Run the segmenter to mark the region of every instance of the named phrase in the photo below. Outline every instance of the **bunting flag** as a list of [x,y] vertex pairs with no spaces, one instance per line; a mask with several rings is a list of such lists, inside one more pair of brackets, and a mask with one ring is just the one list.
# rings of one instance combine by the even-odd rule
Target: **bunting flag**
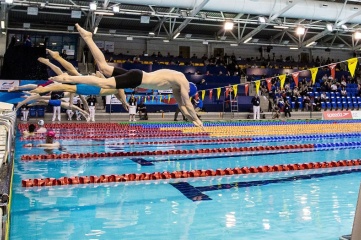
[[266,79],[268,91],[271,91],[272,85],[272,78],[266,78],[265,81]]
[[220,99],[221,89],[222,88],[217,88],[217,99]]
[[155,96],[153,94],[152,99],[153,102],[155,97]]
[[357,65],[358,59],[356,58],[352,58],[347,60],[348,66],[349,71],[352,77],[354,77],[355,70]]
[[232,86],[234,93],[234,97],[236,97],[238,92],[238,85],[237,84]]
[[256,82],[255,80],[256,91],[256,95],[259,95],[260,81],[261,80],[257,80]]
[[147,101],[147,98],[144,98],[144,103],[148,102]]
[[203,90],[201,91],[202,95],[202,102],[204,100],[205,94],[205,90]]
[[249,91],[249,84],[245,84],[245,95],[248,96],[249,94],[248,95]]
[[284,75],[280,75],[278,76],[280,80],[280,89],[283,89],[284,87],[285,82],[286,78],[286,74],[282,74]]
[[330,68],[332,78],[335,79],[336,75],[335,77],[335,69],[337,64],[330,64],[329,66],[328,64],[329,70]]
[[293,74],[292,72],[292,77],[295,83],[295,86],[298,87],[299,79],[299,72],[294,72]]
[[162,101],[162,94],[159,98],[160,101]]
[[214,89],[210,89],[209,92],[209,99],[212,100],[213,90]]
[[312,85],[316,84],[315,83],[318,70],[318,68],[310,68],[309,71],[310,69],[312,80]]
[[168,98],[168,103],[169,103],[171,99],[171,95],[169,93]]

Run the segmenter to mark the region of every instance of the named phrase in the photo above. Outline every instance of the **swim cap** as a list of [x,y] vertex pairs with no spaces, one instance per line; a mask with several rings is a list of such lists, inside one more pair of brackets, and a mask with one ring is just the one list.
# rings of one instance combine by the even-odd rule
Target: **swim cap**
[[39,120],[38,123],[38,125],[43,126],[44,124],[44,120]]
[[55,132],[50,130],[50,131],[47,132],[47,137],[55,137]]
[[197,88],[195,84],[191,82],[189,82],[189,88],[190,86],[189,95],[190,97],[194,96],[197,92]]

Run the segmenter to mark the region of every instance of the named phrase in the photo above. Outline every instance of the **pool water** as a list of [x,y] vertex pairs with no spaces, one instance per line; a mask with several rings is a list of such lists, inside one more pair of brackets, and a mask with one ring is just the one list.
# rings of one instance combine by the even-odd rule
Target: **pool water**
[[[130,157],[117,157],[36,161],[20,161],[21,156],[25,154],[45,154],[43,149],[22,147],[30,140],[21,141],[18,139],[16,145],[16,156],[14,170],[11,216],[10,239],[295,239],[337,239],[342,235],[351,233],[361,175],[361,166],[331,168],[297,171],[248,174],[195,178],[142,181],[26,188],[21,186],[22,179],[73,176],[88,176],[92,175],[155,172],[201,169],[219,169],[239,167],[327,161],[359,158],[360,147],[348,147],[337,149],[321,149],[303,152],[282,152],[272,153],[262,152],[221,154],[173,155]],[[359,137],[341,137],[330,138],[287,140],[207,144],[203,143],[181,144],[160,144],[154,145],[140,144],[143,139],[115,139],[99,141],[86,139],[74,140],[59,140],[65,149],[53,151],[58,154],[64,151],[72,153],[92,152],[127,151],[178,149],[190,149],[277,145],[312,143],[358,142]],[[152,138],[155,142],[167,141],[167,138]],[[121,144],[132,141],[133,145]],[[201,137],[206,139],[218,137]]]

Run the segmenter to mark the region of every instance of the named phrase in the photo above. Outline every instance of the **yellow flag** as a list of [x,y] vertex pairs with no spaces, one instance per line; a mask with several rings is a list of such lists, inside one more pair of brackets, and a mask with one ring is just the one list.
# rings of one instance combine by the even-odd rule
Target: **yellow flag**
[[284,74],[279,76],[280,82],[280,88],[283,89],[284,88],[284,84],[286,79],[286,75]]
[[155,96],[153,94],[152,99],[153,102],[155,97]]
[[220,98],[221,88],[217,88],[217,99],[219,99]]
[[256,91],[256,95],[259,95],[260,81],[261,80],[257,80],[256,82],[255,80]]
[[318,68],[312,68],[310,69],[311,73],[312,81],[312,85],[315,84],[317,74],[318,70]]
[[144,101],[145,104],[147,100],[147,99],[145,96]]
[[356,58],[352,58],[347,60],[349,72],[350,72],[352,77],[354,77],[355,70],[357,65],[358,59]]
[[162,96],[160,96],[159,100],[162,101]]
[[203,90],[201,91],[202,95],[202,102],[204,100],[205,94],[205,90]]
[[168,103],[169,103],[171,99],[171,95],[169,93],[168,98]]
[[233,85],[232,88],[233,86],[234,96],[235,98],[237,95],[238,89],[238,85]]

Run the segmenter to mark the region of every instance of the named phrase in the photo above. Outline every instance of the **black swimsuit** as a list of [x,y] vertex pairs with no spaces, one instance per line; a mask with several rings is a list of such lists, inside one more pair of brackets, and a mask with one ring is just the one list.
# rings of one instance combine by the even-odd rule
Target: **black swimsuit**
[[114,76],[116,84],[116,89],[135,88],[139,86],[142,82],[143,75],[143,71],[137,69],[127,70],[121,68],[117,68],[115,66],[113,72],[112,76]]

